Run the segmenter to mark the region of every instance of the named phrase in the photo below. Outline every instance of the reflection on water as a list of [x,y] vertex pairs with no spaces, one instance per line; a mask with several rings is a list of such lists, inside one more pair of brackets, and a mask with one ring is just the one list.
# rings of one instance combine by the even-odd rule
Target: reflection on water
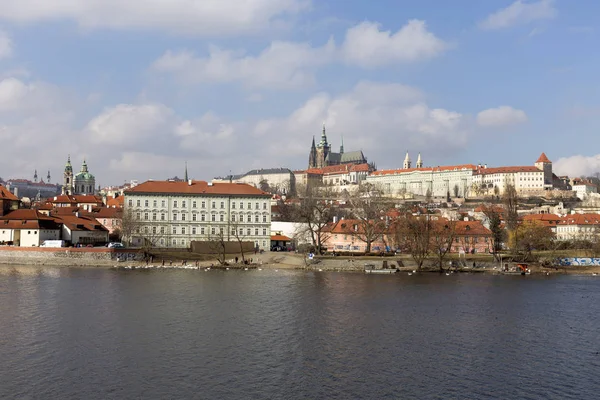
[[93,269],[0,266],[0,369],[0,398],[130,398],[161,399],[165,398],[248,399],[324,398],[331,399],[368,398],[386,399],[407,398],[596,398],[600,351],[597,317],[600,305],[600,279],[589,277],[525,277],[470,275],[379,276],[293,271],[116,271]]

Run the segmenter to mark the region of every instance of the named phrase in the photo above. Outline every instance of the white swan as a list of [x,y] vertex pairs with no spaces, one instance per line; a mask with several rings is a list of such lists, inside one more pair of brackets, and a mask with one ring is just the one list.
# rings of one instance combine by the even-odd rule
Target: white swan
[[410,272],[409,271],[408,276],[412,276],[412,273]]
[[448,276],[451,274],[449,273],[444,274],[447,276]]
[[246,271],[249,269],[246,267],[243,269]]
[[412,273],[416,273],[416,270],[413,270]]

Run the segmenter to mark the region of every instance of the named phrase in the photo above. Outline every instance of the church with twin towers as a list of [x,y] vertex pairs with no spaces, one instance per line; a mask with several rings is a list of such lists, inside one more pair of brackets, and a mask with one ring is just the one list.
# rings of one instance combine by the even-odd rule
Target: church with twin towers
[[366,164],[368,161],[361,150],[355,151],[345,152],[344,149],[343,137],[341,140],[340,148],[339,152],[333,152],[332,147],[327,138],[325,125],[323,123],[321,138],[318,144],[315,143],[315,139],[314,135],[313,138],[309,156],[308,168],[323,168],[328,166],[346,164]]

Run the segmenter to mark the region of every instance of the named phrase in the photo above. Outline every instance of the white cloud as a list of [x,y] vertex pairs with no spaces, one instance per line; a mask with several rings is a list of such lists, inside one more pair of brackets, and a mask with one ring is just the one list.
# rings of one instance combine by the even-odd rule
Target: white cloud
[[72,20],[84,28],[106,28],[147,30],[152,29],[175,33],[202,35],[225,35],[260,30],[271,25],[277,19],[304,11],[310,6],[310,0],[153,0],[84,0],[18,0],[0,0],[0,19],[16,22],[35,22],[47,20]]
[[20,115],[30,112],[34,112],[38,115],[59,109],[63,109],[66,103],[70,102],[70,94],[53,85],[43,82],[28,82],[12,77],[8,77],[0,80],[0,114],[7,113],[14,117],[16,114]]
[[449,47],[446,43],[427,30],[425,22],[418,20],[412,20],[395,33],[380,30],[380,25],[372,22],[364,22],[349,29],[346,33],[345,40],[341,48],[341,56],[346,62],[363,67],[374,67],[405,62],[412,62],[437,56]]
[[249,56],[211,46],[208,57],[198,57],[187,51],[173,52],[169,51],[153,63],[153,69],[160,72],[166,72],[174,74],[181,81],[195,83],[210,82],[214,83],[231,82],[241,82],[252,87],[277,87],[288,88],[308,85],[314,83],[314,71],[316,67],[329,63],[332,59],[335,45],[330,41],[322,47],[314,48],[305,43],[275,42],[257,56]]
[[1,30],[0,31],[0,59],[5,58],[12,56],[13,50],[13,46],[11,38],[9,37],[7,33]]
[[343,44],[338,48],[332,39],[320,47],[314,47],[307,43],[301,43],[274,41],[259,54],[255,56],[211,46],[207,57],[198,56],[189,51],[168,51],[151,65],[153,71],[172,74],[177,80],[186,83],[207,83],[240,82],[251,88],[301,88],[315,84],[315,73],[319,67],[338,62],[366,68],[379,67],[396,63],[412,62],[436,56],[448,47],[445,43],[427,30],[424,21],[411,20],[395,34],[388,31],[380,31],[378,23],[364,22],[348,30]]
[[503,9],[498,10],[479,23],[480,28],[488,30],[493,30],[507,28],[516,25],[529,23],[538,20],[551,19],[555,17],[558,12],[554,6],[554,0],[541,0],[533,2],[528,2],[521,0],[517,0],[509,6]]
[[102,113],[91,120],[86,127],[86,132],[91,142],[98,144],[117,145],[122,146],[139,144],[165,133],[170,133],[169,130],[172,129],[172,123],[173,111],[164,105],[158,104],[133,105],[131,104],[120,104],[114,107],[108,108]]
[[569,157],[564,157],[559,159],[553,163],[553,170],[558,175],[567,175],[571,177],[587,176],[591,176],[599,172],[600,172],[600,154],[593,156],[589,156],[577,155]]
[[389,84],[369,82],[360,82],[350,91],[335,97],[322,93],[314,96],[284,119],[268,119],[260,121],[254,127],[253,133],[265,146],[266,157],[274,161],[277,160],[285,166],[291,159],[297,160],[301,168],[305,166],[312,132],[318,138],[320,124],[325,121],[329,139],[336,152],[343,136],[346,151],[363,149],[366,156],[377,154],[377,161],[392,166],[399,166],[400,161],[399,148],[426,149],[429,155],[448,153],[465,146],[468,135],[468,128],[464,116],[459,113],[437,108],[431,108],[424,102],[422,93],[416,89],[398,84]]
[[527,122],[528,118],[525,112],[509,106],[499,106],[501,107],[487,109],[482,111],[477,114],[477,122],[480,126],[487,127],[501,127],[515,125]]

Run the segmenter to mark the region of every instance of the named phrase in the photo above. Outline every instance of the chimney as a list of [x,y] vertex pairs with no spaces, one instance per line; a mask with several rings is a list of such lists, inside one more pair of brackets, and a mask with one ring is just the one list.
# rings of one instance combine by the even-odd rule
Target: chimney
[[487,164],[484,164],[484,169],[487,169]]
[[333,216],[333,221],[334,225],[336,222],[337,224],[338,218],[337,216]]
[[192,179],[189,179],[188,182],[188,186],[191,186],[192,184]]
[[80,213],[78,212],[76,212],[75,215],[78,219],[80,217]]

